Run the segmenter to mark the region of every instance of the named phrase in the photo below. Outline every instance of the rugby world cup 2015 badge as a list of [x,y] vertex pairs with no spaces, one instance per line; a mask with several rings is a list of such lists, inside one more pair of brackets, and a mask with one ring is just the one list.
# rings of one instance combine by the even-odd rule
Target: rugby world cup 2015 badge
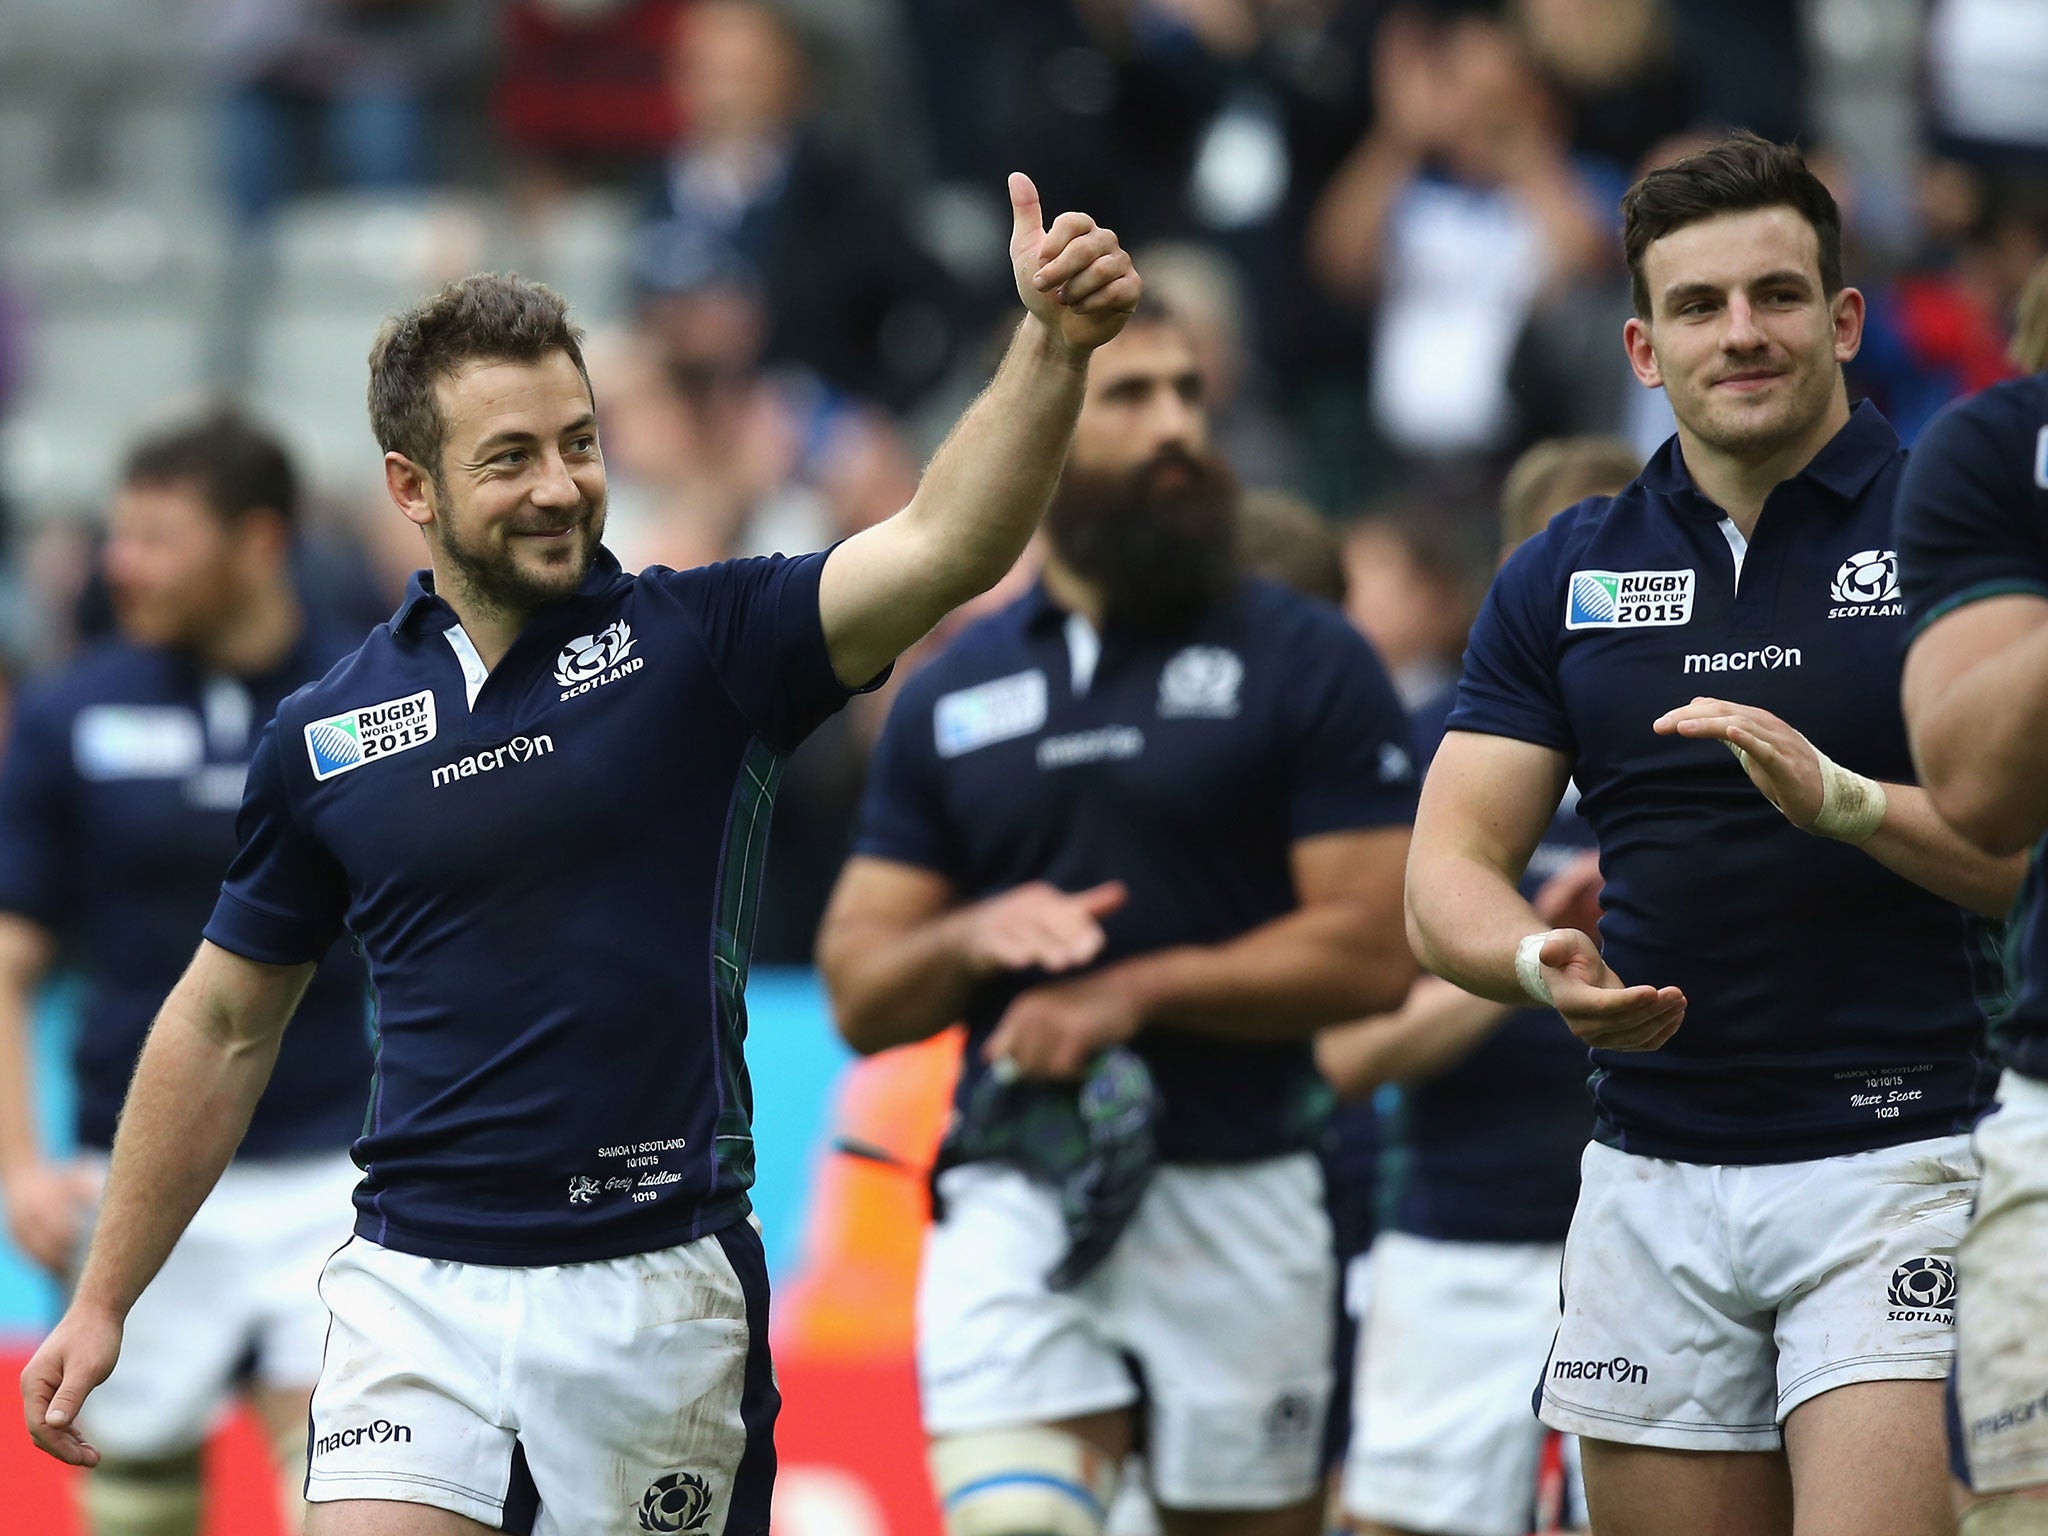
[[1572,630],[1612,628],[1681,626],[1691,622],[1696,572],[1687,570],[1617,572],[1582,569],[1571,574],[1567,599],[1566,628]]
[[315,779],[323,781],[433,740],[438,730],[433,692],[426,691],[364,707],[305,725],[304,735]]

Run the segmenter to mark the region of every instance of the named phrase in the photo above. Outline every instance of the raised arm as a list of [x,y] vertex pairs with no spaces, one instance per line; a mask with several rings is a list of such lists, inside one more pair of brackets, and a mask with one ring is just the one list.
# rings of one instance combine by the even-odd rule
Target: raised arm
[[1851,842],[1884,866],[1937,895],[1990,917],[2006,916],[2025,873],[2025,855],[1996,856],[1983,851],[1943,820],[1929,794],[1917,786],[1868,781],[1833,764],[1798,729],[1759,707],[1702,698],[1657,720],[1659,733],[1723,741],[1736,750],[1746,772],[1768,800],[1802,830]]
[[[1591,939],[1579,930],[1550,927],[1516,886],[1566,787],[1570,765],[1559,750],[1503,736],[1452,730],[1444,737],[1422,791],[1407,879],[1408,934],[1425,967],[1468,992],[1503,1004],[1550,1000],[1577,1036],[1596,1048],[1654,1050],[1677,1030],[1686,1002],[1677,988],[1626,984],[1606,967]],[[1516,962],[1525,940],[1540,934],[1543,941],[1531,944],[1523,968],[1538,987],[1527,986]]]
[[2048,830],[2048,600],[2032,593],[2011,593],[1976,601],[1937,618],[1916,637],[1908,653],[1903,678],[1903,707],[1917,770],[1936,811],[1971,843],[1997,856],[2021,852]]
[[1096,1051],[1129,1039],[1149,1024],[1167,1024],[1216,1037],[1245,1041],[1301,1040],[1336,1020],[1397,1006],[1416,971],[1400,930],[1400,889],[1409,836],[1405,825],[1321,834],[1297,840],[1290,851],[1299,903],[1296,909],[1221,944],[1176,946],[1132,957],[1075,979],[1032,988],[1015,1000],[984,1048],[990,1058],[1007,1057],[1030,1076],[1078,1076]]
[[265,965],[204,942],[166,1001],[147,1039],[122,1114],[94,1240],[69,1308],[23,1372],[22,1385],[29,1433],[40,1448],[68,1463],[92,1466],[99,1456],[73,1428],[81,1402],[114,1368],[126,1315],[171,1250],[235,1151],[272,1069],[285,1026],[314,972],[315,965]]
[[1018,290],[1028,312],[993,382],[962,418],[927,469],[908,507],[839,545],[824,567],[819,598],[824,632],[835,672],[849,686],[867,682],[957,605],[992,586],[1011,568],[1036,528],[1059,477],[1083,394],[1089,354],[1120,331],[1137,305],[1141,282],[1114,234],[1081,213],[1064,213],[1046,231],[1036,189],[1027,176],[1012,174],[1009,187],[1013,208],[1011,254]]

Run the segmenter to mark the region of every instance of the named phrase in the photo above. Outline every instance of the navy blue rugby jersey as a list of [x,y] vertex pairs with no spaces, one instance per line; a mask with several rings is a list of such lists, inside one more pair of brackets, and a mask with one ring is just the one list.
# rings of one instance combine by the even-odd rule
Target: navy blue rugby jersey
[[1832,1156],[1965,1129],[1989,1101],[1993,1074],[1984,1046],[1987,1019],[2004,1001],[1998,927],[1894,875],[1858,849],[1796,830],[1758,792],[1723,743],[1655,735],[1656,717],[1701,695],[1754,704],[1780,715],[1843,766],[1890,783],[1913,781],[1898,695],[1905,620],[1897,588],[1891,517],[1905,454],[1883,416],[1865,402],[1803,472],[1773,489],[1747,546],[1717,507],[1694,489],[1674,437],[1621,495],[1577,503],[1516,552],[1495,582],[1473,632],[1450,729],[1515,737],[1559,750],[1569,758],[1605,869],[1604,957],[1624,982],[1680,986],[1690,1002],[1682,1029],[1656,1053],[1592,1052],[1596,1138],[1626,1151],[1692,1162],[1754,1164]]
[[658,566],[633,577],[602,551],[578,594],[536,613],[488,677],[450,609],[420,572],[399,612],[321,681],[288,699],[256,756],[240,824],[242,842],[206,936],[259,962],[294,963],[319,952],[345,924],[366,953],[376,1000],[377,1058],[356,1198],[359,1236],[428,1258],[529,1266],[609,1258],[688,1241],[744,1218],[753,1171],[743,992],[772,802],[785,755],[849,696],[832,671],[817,605],[824,555],[743,560],[678,573]]
[[[1465,1058],[1434,1079],[1401,1088],[1383,1127],[1384,1204],[1390,1229],[1439,1240],[1505,1243],[1562,1243],[1578,1196],[1580,1159],[1592,1128],[1585,1050],[1553,1010],[1529,1007],[1513,1012]],[[1519,889],[1528,898],[1593,844],[1592,832],[1577,812],[1577,788],[1573,784],[1532,856]],[[1428,763],[1439,745],[1454,694],[1448,690],[1416,709],[1417,761]]]
[[[72,1049],[76,1088],[75,1136],[81,1147],[107,1150],[146,1030],[191,958],[235,848],[235,817],[258,736],[285,695],[317,676],[353,643],[337,633],[308,628],[278,668],[256,678],[209,674],[180,653],[112,641],[23,690],[0,779],[0,908],[37,922],[58,938],[61,964],[79,972],[87,985]],[[344,1148],[361,1129],[370,1080],[367,986],[363,966],[347,944],[315,950],[324,957],[280,1052],[274,1073],[253,1117],[240,1156],[267,1157]]]
[[[2048,598],[2048,373],[1996,385],[1948,408],[1922,433],[1899,495],[1897,537],[1902,591],[1913,632],[1965,604],[1998,595],[2025,594]],[[1994,1032],[2003,1060],[2031,1076],[2048,1079],[2048,886],[2042,873],[2048,842],[2036,848],[2016,911],[2017,996],[2013,1010]]]
[[[1177,945],[1221,944],[1297,908],[1289,857],[1293,841],[1323,833],[1410,823],[1416,788],[1406,719],[1375,654],[1334,608],[1258,579],[1245,579],[1231,599],[1174,639],[1145,639],[1110,628],[1102,637],[1052,603],[1041,587],[968,629],[906,686],[893,709],[869,775],[855,841],[856,852],[938,872],[969,902],[1039,879],[1073,892],[1113,879],[1129,887],[1128,902],[1106,918],[1103,964]],[[1187,1162],[1248,1160],[1303,1149],[1317,1141],[1330,1103],[1306,1042],[1243,1044],[1157,1023],[1136,1037],[1164,1097],[1161,1156]],[[1047,976],[1027,972],[990,979],[970,997],[962,1098],[985,1069],[979,1050],[1012,999]]]

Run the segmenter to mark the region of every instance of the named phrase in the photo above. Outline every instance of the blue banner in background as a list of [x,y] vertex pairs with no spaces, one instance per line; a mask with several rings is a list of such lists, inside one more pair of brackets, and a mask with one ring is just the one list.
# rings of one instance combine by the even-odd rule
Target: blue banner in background
[[[752,1196],[764,1230],[771,1275],[779,1280],[798,1251],[818,1163],[824,1154],[834,1086],[851,1056],[831,1028],[821,988],[809,969],[756,970],[747,989],[749,1024],[747,1056],[754,1087],[758,1180]],[[46,1144],[67,1151],[72,1112],[67,1063],[77,989],[59,984],[44,995],[35,1023],[38,1111]],[[13,1340],[38,1338],[55,1318],[60,1299],[57,1285],[18,1254],[0,1230],[0,1335]]]

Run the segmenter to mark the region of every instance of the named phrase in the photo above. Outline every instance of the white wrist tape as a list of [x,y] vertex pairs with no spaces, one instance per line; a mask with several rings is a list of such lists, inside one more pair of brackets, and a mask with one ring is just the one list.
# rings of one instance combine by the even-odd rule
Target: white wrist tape
[[1881,826],[1888,808],[1888,795],[1879,782],[1842,768],[1816,749],[1823,786],[1823,798],[1821,808],[1810,829],[1815,833],[1856,845],[1866,842]]
[[1554,1006],[1554,1000],[1543,971],[1540,952],[1554,930],[1530,933],[1519,941],[1515,956],[1515,972],[1524,992],[1533,1000],[1545,1006]]

